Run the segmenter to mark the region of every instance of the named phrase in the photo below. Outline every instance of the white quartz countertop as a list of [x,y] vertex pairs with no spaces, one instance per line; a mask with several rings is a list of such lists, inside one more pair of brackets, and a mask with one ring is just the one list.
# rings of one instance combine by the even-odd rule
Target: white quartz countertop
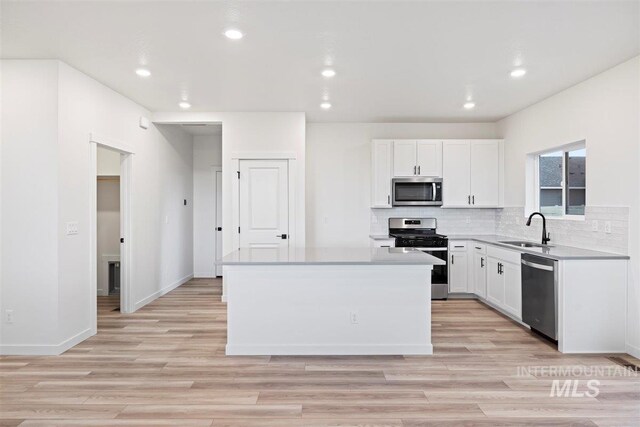
[[419,251],[408,248],[375,248],[364,247],[360,248],[287,248],[283,249],[271,248],[242,248],[234,251],[222,258],[219,263],[223,265],[446,265],[445,261]]
[[[554,244],[553,241],[543,248],[535,247],[525,248],[504,243],[504,241],[530,241],[529,239],[518,238],[496,235],[455,235],[449,234],[447,236],[449,240],[471,240],[494,245],[524,253],[541,256],[542,257],[557,260],[573,260],[618,259],[630,259],[627,255],[611,253]],[[531,241],[533,243],[541,243],[537,242]]]

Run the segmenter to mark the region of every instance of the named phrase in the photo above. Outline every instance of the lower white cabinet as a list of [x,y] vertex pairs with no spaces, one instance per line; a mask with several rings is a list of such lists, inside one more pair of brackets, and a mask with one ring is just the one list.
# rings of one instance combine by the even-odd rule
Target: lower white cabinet
[[395,238],[381,239],[376,239],[370,238],[371,243],[371,247],[377,248],[388,247],[395,247]]
[[502,306],[504,301],[504,281],[500,273],[500,267],[501,263],[498,259],[491,257],[487,257],[487,272],[486,281],[487,283],[486,300],[498,306]]
[[468,270],[467,241],[449,241],[449,270],[448,274],[449,284],[449,292],[454,293],[467,293],[469,280]]
[[488,301],[520,321],[522,317],[521,302],[521,278],[520,253],[488,245],[487,248],[487,294],[486,299]]
[[473,293],[482,298],[486,298],[487,290],[487,266],[486,247],[483,245],[473,245],[473,264],[472,268],[473,280]]
[[520,320],[522,319],[522,306],[521,268],[520,263],[516,264],[509,262],[504,262],[502,270],[502,274],[504,281],[504,303],[502,308],[510,313]]

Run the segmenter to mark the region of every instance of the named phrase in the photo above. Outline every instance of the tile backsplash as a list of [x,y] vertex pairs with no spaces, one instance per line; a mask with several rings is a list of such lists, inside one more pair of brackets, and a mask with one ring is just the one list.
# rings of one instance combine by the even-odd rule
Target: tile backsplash
[[497,209],[444,209],[436,207],[398,207],[389,209],[371,209],[371,227],[370,229],[372,234],[386,234],[388,231],[388,219],[391,217],[425,217],[437,219],[437,229],[439,233],[445,234],[494,234],[496,229]]
[[[563,245],[623,254],[627,254],[628,248],[629,207],[591,207],[587,206],[585,210],[585,220],[571,220],[547,218],[547,231],[551,233],[551,244]],[[539,216],[534,217],[531,226],[527,228],[523,207],[510,207],[496,211],[496,234],[536,241],[541,239],[542,221]],[[611,233],[604,232],[606,221],[611,221]],[[593,230],[594,221],[597,221],[598,231]]]
[[[530,228],[525,225],[524,207],[511,207],[500,209],[445,209],[434,207],[399,207],[390,209],[371,209],[370,234],[388,234],[388,218],[393,217],[432,217],[437,219],[438,232],[446,235],[461,234],[493,234],[536,241],[541,238],[542,221],[539,217],[535,217]],[[587,206],[585,212],[585,220],[547,219],[547,231],[551,233],[551,244],[565,245],[595,250],[627,254],[628,246],[629,207],[591,207]],[[611,233],[606,233],[604,230],[606,221],[611,221]],[[598,231],[593,231],[594,221],[598,222]]]

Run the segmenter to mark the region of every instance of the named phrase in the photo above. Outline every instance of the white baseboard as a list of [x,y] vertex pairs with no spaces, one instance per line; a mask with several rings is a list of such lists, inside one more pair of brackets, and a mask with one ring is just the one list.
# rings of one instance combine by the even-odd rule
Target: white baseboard
[[433,348],[432,344],[414,345],[322,345],[234,345],[226,344],[226,355],[433,355]]
[[149,296],[135,303],[133,308],[133,312],[134,312],[158,298],[166,294],[192,279],[194,277],[193,273],[186,276],[159,290],[155,292]]
[[2,345],[0,348],[0,355],[17,355],[40,356],[59,355],[88,338],[95,335],[95,331],[89,328],[65,340],[58,344],[30,345]]
[[626,353],[636,358],[640,359],[640,347],[633,346],[627,343],[626,346]]
[[215,272],[195,272],[194,274],[194,278],[213,278],[217,277],[215,274]]

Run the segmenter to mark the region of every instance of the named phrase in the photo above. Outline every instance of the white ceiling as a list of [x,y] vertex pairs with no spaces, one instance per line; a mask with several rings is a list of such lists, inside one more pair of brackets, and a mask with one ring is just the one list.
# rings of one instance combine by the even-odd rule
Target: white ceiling
[[[491,121],[499,119],[639,54],[639,1],[473,2],[318,2],[296,1],[221,2],[201,1],[8,2],[2,1],[2,58],[59,58],[153,111],[178,111],[177,102],[184,96],[192,105],[192,111],[305,111],[309,121],[374,121],[381,122],[464,121]],[[230,41],[221,34],[229,27],[240,28],[246,35],[241,41]],[[512,80],[508,74],[519,61],[529,71],[522,80]],[[338,75],[329,81],[319,75],[325,65],[333,65]],[[148,80],[136,76],[133,71],[143,64],[153,72]],[[478,106],[469,112],[461,107],[469,95]],[[325,95],[334,106],[329,112],[318,108]]]

